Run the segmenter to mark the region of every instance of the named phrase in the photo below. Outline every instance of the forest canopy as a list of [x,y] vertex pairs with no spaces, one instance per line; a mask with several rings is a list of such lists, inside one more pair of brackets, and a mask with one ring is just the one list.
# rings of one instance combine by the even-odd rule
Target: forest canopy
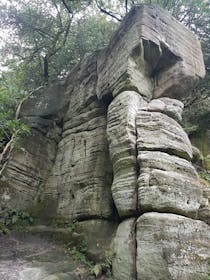
[[67,74],[86,54],[98,49],[105,47],[108,43],[112,34],[119,24],[125,15],[135,5],[143,3],[153,4],[157,4],[170,11],[170,13],[194,32],[201,40],[204,56],[207,74],[206,79],[199,85],[198,90],[199,94],[204,94],[209,89],[210,63],[210,6],[209,1],[203,0],[149,0],[147,1],[135,0],[28,0],[1,0],[0,5],[0,36],[1,40],[0,47],[0,149],[10,138],[12,133],[17,130],[21,132],[21,124],[15,118],[15,111],[19,102],[23,97],[28,95],[30,91],[44,84],[55,80],[64,79]]

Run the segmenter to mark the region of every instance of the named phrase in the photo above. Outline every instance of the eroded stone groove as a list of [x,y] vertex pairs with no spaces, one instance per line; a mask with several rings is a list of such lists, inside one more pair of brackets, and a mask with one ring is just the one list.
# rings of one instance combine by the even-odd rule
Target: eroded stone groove
[[[191,162],[193,152],[191,144],[181,125],[183,105],[179,100],[205,73],[200,43],[194,35],[165,11],[155,5],[141,5],[131,10],[114,35],[108,47],[85,58],[69,75],[64,84],[41,88],[24,101],[19,109],[19,116],[31,127],[31,136],[22,139],[23,152],[10,149],[5,155],[0,177],[0,205],[25,209],[38,213],[39,221],[47,223],[56,218],[66,223],[78,220],[79,227],[75,234],[80,237],[85,234],[87,243],[87,256],[96,261],[105,261],[105,251],[110,249],[112,242],[114,280],[154,280],[158,279],[187,280],[208,279],[210,268],[210,195],[209,186],[204,186]],[[51,227],[42,226],[37,231],[53,232]],[[69,236],[65,229],[57,229],[56,233]]]
[[108,108],[107,129],[107,135],[109,144],[110,156],[113,166],[113,170],[114,176],[112,186],[112,195],[118,212],[121,217],[131,216],[131,215],[136,213],[137,209],[137,164],[136,135],[136,116],[139,108],[146,105],[146,103],[140,95],[133,91],[126,91],[119,94],[113,101]]

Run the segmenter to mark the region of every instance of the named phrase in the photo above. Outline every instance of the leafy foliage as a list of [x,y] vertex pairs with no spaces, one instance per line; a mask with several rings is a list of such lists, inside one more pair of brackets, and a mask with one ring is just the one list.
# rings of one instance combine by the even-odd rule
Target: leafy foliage
[[0,235],[9,233],[12,230],[22,230],[26,227],[33,224],[34,221],[33,218],[28,212],[15,209],[12,209],[4,208],[1,210],[0,229]]
[[14,69],[6,73],[2,74],[0,81],[0,152],[1,152],[6,143],[10,141],[13,134],[13,138],[17,140],[18,136],[25,134],[29,134],[29,128],[24,124],[17,119],[15,115],[16,109],[21,99],[26,96],[26,92],[22,88],[21,82],[23,79],[21,71],[18,71],[12,60],[11,65]]
[[105,253],[105,258],[104,262],[95,264],[91,269],[91,273],[97,277],[101,275],[101,274],[105,274],[107,278],[108,279],[112,279],[112,263],[114,256],[114,252],[111,250],[107,250]]
[[210,171],[209,170],[205,170],[199,173],[200,177],[206,181],[210,184]]

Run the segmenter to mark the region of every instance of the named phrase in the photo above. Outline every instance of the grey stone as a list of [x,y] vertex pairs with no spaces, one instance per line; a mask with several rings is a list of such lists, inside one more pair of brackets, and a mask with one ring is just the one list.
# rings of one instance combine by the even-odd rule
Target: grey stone
[[148,211],[155,211],[179,214],[191,217],[197,218],[197,212],[199,208],[202,195],[202,188],[197,174],[191,163],[184,159],[182,159],[176,156],[172,156],[162,152],[157,152],[141,151],[138,156],[138,160],[140,167],[140,175],[138,179],[138,204],[139,210]]
[[[0,194],[2,198],[0,202],[0,205],[4,205],[9,207],[26,209],[24,208],[34,208],[36,204],[36,200],[41,189],[50,173],[56,153],[56,144],[54,140],[48,138],[38,131],[32,128],[29,136],[21,141],[20,145],[23,148],[19,150],[14,147],[11,151],[8,159],[3,166],[0,172]],[[6,194],[9,200],[3,201]]]
[[111,250],[111,243],[115,235],[118,225],[118,224],[119,223],[106,220],[98,219],[93,219],[95,220],[90,220],[78,222],[78,223],[75,230],[76,237],[80,239],[85,241],[87,245],[86,256],[91,260],[95,262],[95,263],[106,262],[106,256]]
[[[55,214],[69,221],[77,219],[103,218],[107,218],[111,216],[113,212],[112,207],[111,188],[112,172],[108,152],[108,145],[106,137],[106,117],[104,108],[101,103],[97,100],[95,88],[97,79],[96,62],[96,56],[94,55],[87,58],[77,67],[70,74],[65,83],[66,93],[69,97],[69,105],[63,120],[63,130],[61,140],[58,145],[57,153],[51,173],[46,183],[41,199],[42,203],[48,215],[55,216]],[[54,211],[47,211],[51,208],[52,203],[54,206]]]
[[31,279],[36,280],[43,280],[45,279],[52,280],[56,279],[61,280],[67,280],[90,279],[90,273],[87,266],[78,261],[76,261],[64,250],[63,246],[60,246],[46,239],[46,237],[42,238],[32,235],[29,233],[18,233],[11,235],[1,236],[0,243],[2,250],[0,256],[0,279],[17,280],[27,280]]
[[125,91],[120,94],[113,100],[108,109],[107,124],[107,134],[109,145],[110,156],[113,167],[113,174],[114,176],[112,186],[112,195],[117,209],[120,216],[128,216],[135,212],[137,208],[137,161],[136,138],[136,117],[138,109],[142,106],[146,105],[146,103],[135,91]]
[[119,226],[114,240],[113,242],[114,258],[112,264],[112,268],[114,279],[119,280],[132,280],[136,279],[136,269],[135,265],[136,259],[136,247],[135,224],[135,220],[136,219],[132,218],[122,222]]
[[167,280],[171,279],[176,280],[184,279],[189,280],[208,279],[210,266],[210,227],[203,222],[172,214],[146,213],[140,217],[137,221],[137,279],[152,280]]
[[199,210],[198,211],[198,219],[202,220],[203,221],[209,225],[210,225],[210,184],[206,181],[202,179],[200,183],[202,188],[202,197]]
[[196,147],[192,145],[193,159],[191,160],[195,163],[199,163],[201,161],[202,157],[202,155],[199,149]]
[[186,28],[176,20],[172,16],[157,5],[140,5],[132,9],[130,13],[126,16],[120,27],[114,35],[107,49],[99,54],[98,71],[99,75],[97,87],[97,95],[101,100],[111,93],[115,96],[119,93],[126,90],[135,90],[150,100],[152,96],[152,91],[154,87],[154,97],[168,96],[178,98],[182,95],[186,95],[186,92],[198,81],[198,77],[204,77],[205,71],[200,44],[197,38]]
[[182,119],[182,113],[183,111],[184,105],[181,101],[174,99],[165,97],[161,97],[163,98],[155,99],[151,100],[148,105],[147,110],[153,112],[160,112],[165,114],[171,117],[180,122]]
[[56,274],[45,277],[43,280],[78,280],[78,276],[77,278],[73,273],[69,274],[70,273],[66,274],[68,273],[58,273],[60,274]]
[[148,112],[139,110],[136,121],[137,125],[137,147],[139,151],[144,150],[148,150],[161,151],[191,160],[192,156],[192,149],[191,144],[187,135],[180,125],[176,121],[164,114],[157,112]]
[[[20,273],[20,275],[19,275],[21,280],[27,280],[31,278],[35,280],[39,280],[45,278],[46,274],[45,270],[41,268],[27,268],[23,269]],[[56,279],[52,279],[55,280],[59,280],[58,278]]]

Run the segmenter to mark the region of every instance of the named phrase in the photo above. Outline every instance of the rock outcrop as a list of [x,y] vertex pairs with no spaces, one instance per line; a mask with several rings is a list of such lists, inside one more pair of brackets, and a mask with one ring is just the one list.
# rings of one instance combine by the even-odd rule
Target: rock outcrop
[[[200,43],[195,36],[168,13],[156,6],[141,5],[132,9],[114,35],[108,47],[85,58],[78,66],[73,69],[63,84],[44,87],[33,93],[22,104],[19,109],[19,117],[27,123],[31,130],[31,136],[21,139],[22,151],[11,150],[2,164],[0,183],[1,206],[22,208],[32,211],[39,219],[39,223],[48,223],[52,219],[62,220],[65,224],[78,220],[82,232],[87,235],[88,255],[95,260],[103,258],[101,252],[108,249],[112,239],[113,261],[113,275],[115,280],[133,280],[170,279],[175,280],[208,279],[210,271],[210,212],[209,185],[204,188],[192,163],[193,151],[189,138],[180,124],[182,119],[183,103],[179,100],[205,73]],[[94,237],[94,228],[98,233]],[[92,243],[95,237],[97,245]]]

